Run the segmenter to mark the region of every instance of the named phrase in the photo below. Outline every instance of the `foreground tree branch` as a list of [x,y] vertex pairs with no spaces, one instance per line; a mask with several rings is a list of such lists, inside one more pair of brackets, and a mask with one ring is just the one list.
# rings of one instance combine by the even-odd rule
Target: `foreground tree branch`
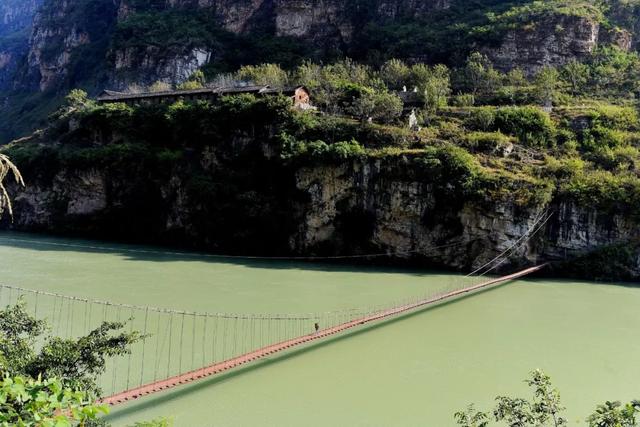
[[0,216],[1,218],[5,211],[8,211],[9,215],[13,217],[13,212],[12,203],[6,188],[5,185],[5,179],[10,174],[12,174],[17,184],[18,184],[24,187],[24,180],[19,170],[16,165],[12,163],[10,159],[5,154],[0,154]]

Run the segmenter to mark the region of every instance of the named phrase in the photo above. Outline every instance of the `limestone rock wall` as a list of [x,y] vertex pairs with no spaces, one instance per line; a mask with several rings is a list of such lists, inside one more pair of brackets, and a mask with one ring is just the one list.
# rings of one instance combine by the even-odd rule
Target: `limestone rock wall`
[[[117,12],[117,6],[113,0],[96,0],[89,2],[82,0],[48,0],[39,8],[35,17],[29,43],[29,49],[26,59],[26,72],[15,77],[17,86],[21,88],[33,88],[44,92],[57,89],[64,83],[78,79],[93,77],[100,72],[106,52],[106,40],[113,29]],[[79,65],[81,72],[76,69],[75,65]]]
[[[366,22],[375,21],[384,22],[407,17],[418,17],[434,10],[448,7],[448,0],[379,0],[364,2],[349,2],[334,0],[158,0],[145,5],[145,10],[169,10],[174,9],[201,10],[216,17],[221,27],[235,34],[244,35],[257,32],[303,39],[312,42],[312,46],[321,50],[328,46],[339,48],[348,45],[357,30]],[[131,83],[143,85],[159,81],[178,83],[184,81],[193,71],[218,55],[212,46],[199,45],[179,46],[140,46],[117,49],[110,54],[115,64],[113,86],[121,89]],[[117,14],[119,23],[126,20],[134,13],[141,11],[132,0],[120,0]]]
[[581,60],[586,58],[600,45],[614,44],[623,49],[630,50],[632,43],[632,35],[626,30],[609,30],[602,27],[600,23],[588,17],[559,15],[550,19],[537,21],[532,24],[519,29],[507,31],[497,47],[485,47],[483,50],[500,70],[508,71],[514,68],[520,68],[530,75],[535,73],[545,66],[561,66],[573,60]]
[[142,50],[133,47],[114,52],[114,74],[109,87],[125,91],[132,82],[139,85],[148,86],[156,82],[163,82],[171,84],[178,84],[184,82],[198,69],[209,62],[213,52],[207,48],[178,49],[164,48],[157,46],[149,46]]
[[[55,88],[68,75],[71,56],[75,48],[89,43],[90,39],[88,34],[74,26],[68,31],[62,28],[56,30],[40,25],[36,22],[36,27],[30,41],[30,48],[27,60],[29,80],[36,83],[40,91],[44,91]],[[51,52],[51,45],[59,41],[61,41],[61,49],[55,52]]]
[[[209,46],[204,42],[187,42],[183,45],[161,46],[152,41],[110,49],[116,27],[137,12],[161,12],[173,9],[190,9],[209,14],[220,27],[236,34],[244,35],[258,33],[298,38],[309,42],[310,49],[317,49],[320,56],[325,52],[345,51],[361,29],[371,23],[382,24],[421,18],[450,7],[453,0],[361,0],[348,1],[328,0],[151,0],[144,2],[129,0],[0,0],[0,89],[9,87],[47,91],[72,86],[75,80],[84,81],[98,75],[105,79],[99,83],[121,89],[131,84],[145,85],[159,80],[170,83],[181,83],[197,68],[224,54],[219,45]],[[637,42],[630,31],[604,28],[594,19],[580,16],[554,15],[516,30],[507,31],[494,46],[477,46],[496,62],[497,69],[506,70],[518,67],[530,75],[546,65],[561,65],[573,59],[585,59],[599,44],[614,44],[626,49],[634,48]],[[22,44],[8,48],[1,40],[3,31],[26,29]],[[621,10],[616,16],[625,17],[624,27],[635,29],[638,19]],[[27,30],[37,9],[32,32]]]
[[[505,202],[486,204],[471,200],[447,201],[430,186],[403,173],[408,164],[401,160],[366,160],[329,165],[307,166],[286,170],[273,165],[271,170],[253,166],[242,178],[248,186],[228,177],[233,175],[230,156],[212,146],[192,160],[201,164],[215,178],[211,188],[234,188],[232,206],[226,192],[206,196],[212,200],[194,199],[188,170],[176,169],[166,176],[150,175],[150,171],[136,170],[128,175],[114,169],[74,171],[61,170],[52,178],[33,180],[25,190],[11,189],[15,194],[15,221],[4,225],[23,230],[71,233],[82,235],[176,244],[227,253],[271,255],[345,255],[386,252],[397,254],[395,260],[428,265],[444,266],[467,271],[484,264],[512,246],[532,227],[544,212],[556,213],[536,236],[511,256],[510,262],[501,266],[504,271],[520,266],[581,256],[601,247],[634,240],[640,235],[640,224],[622,215],[610,215],[568,201],[556,200],[547,205],[524,208]],[[640,278],[640,259],[639,255],[636,263],[628,267],[635,278]],[[263,185],[275,175],[285,177],[276,185]],[[141,177],[139,182],[132,182],[135,176]],[[215,209],[202,207],[208,203]]]
[[[596,249],[622,242],[634,241],[640,233],[640,224],[622,215],[610,215],[567,201],[555,201],[548,205],[523,209],[507,202],[488,205],[467,201],[455,207],[443,205],[430,187],[420,182],[395,178],[399,175],[389,171],[403,166],[398,164],[392,165],[378,160],[330,168],[324,167],[299,170],[296,175],[297,188],[309,196],[309,203],[302,211],[297,233],[292,239],[292,246],[301,253],[328,246],[339,248],[346,235],[340,228],[341,217],[350,212],[366,212],[370,227],[362,236],[371,247],[402,254],[407,258],[419,255],[437,264],[465,270],[469,270],[482,265],[509,248],[533,226],[544,212],[555,213],[539,234],[513,256],[513,263],[523,265],[584,255]],[[634,274],[640,278],[640,256],[634,268]],[[447,247],[450,242],[459,242],[464,244]]]

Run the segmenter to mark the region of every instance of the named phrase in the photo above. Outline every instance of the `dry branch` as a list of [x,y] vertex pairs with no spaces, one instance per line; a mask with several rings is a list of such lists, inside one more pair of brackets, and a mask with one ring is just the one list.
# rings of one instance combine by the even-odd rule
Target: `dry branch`
[[5,179],[10,173],[13,174],[15,180],[18,185],[24,186],[24,180],[19,170],[6,155],[0,153],[0,216],[1,218],[5,211],[8,211],[9,215],[13,217],[13,212],[12,203],[6,188],[5,185]]

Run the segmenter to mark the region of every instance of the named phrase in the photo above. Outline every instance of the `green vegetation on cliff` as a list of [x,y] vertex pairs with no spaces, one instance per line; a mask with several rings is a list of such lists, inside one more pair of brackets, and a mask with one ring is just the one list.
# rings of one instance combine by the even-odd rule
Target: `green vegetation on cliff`
[[[201,151],[240,140],[253,141],[253,156],[264,157],[267,149],[272,153],[265,158],[270,168],[288,169],[314,165],[372,161],[405,162],[410,166],[396,173],[428,183],[449,198],[487,202],[508,201],[523,206],[539,206],[554,200],[571,200],[578,204],[637,217],[640,213],[640,121],[628,94],[615,105],[602,101],[601,93],[621,93],[627,81],[621,78],[604,89],[598,86],[573,87],[564,69],[552,74],[545,69],[530,80],[516,73],[502,74],[483,56],[475,53],[462,68],[450,70],[445,66],[407,65],[395,59],[377,69],[347,60],[324,66],[306,63],[289,73],[272,64],[239,69],[237,78],[277,85],[306,84],[323,113],[293,111],[285,97],[231,96],[216,103],[183,101],[170,105],[95,104],[76,92],[54,118],[49,128],[32,142],[13,144],[6,150],[29,176],[51,176],[61,169],[104,168],[139,169],[155,174],[171,173],[172,162],[183,162],[190,151]],[[416,121],[408,128],[406,114],[402,115],[402,96],[411,98]],[[528,93],[522,102],[498,102],[496,95],[507,91]],[[586,66],[585,76],[614,72],[594,66]],[[190,187],[211,196],[203,187],[207,181],[200,178]],[[622,55],[626,62],[639,63],[635,54]],[[557,106],[550,112],[539,106],[549,101]],[[394,92],[397,86],[414,87],[416,91]],[[606,64],[619,65],[621,52]]]

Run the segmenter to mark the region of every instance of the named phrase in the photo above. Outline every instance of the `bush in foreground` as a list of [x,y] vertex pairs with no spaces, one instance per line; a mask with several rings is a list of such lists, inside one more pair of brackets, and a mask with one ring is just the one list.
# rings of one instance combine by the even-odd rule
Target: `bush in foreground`
[[[491,414],[475,410],[475,405],[470,405],[463,411],[457,412],[454,416],[457,425],[461,427],[490,427],[492,419],[499,423],[512,427],[542,427],[549,426],[558,427],[568,425],[567,420],[561,416],[565,409],[561,403],[559,391],[553,387],[550,377],[540,370],[534,370],[525,382],[533,391],[533,396],[530,400],[522,398],[515,398],[504,396],[496,397],[496,405]],[[597,407],[596,411],[586,419],[589,427],[638,427],[640,419],[640,400],[636,400],[624,405],[620,402],[607,402]]]

